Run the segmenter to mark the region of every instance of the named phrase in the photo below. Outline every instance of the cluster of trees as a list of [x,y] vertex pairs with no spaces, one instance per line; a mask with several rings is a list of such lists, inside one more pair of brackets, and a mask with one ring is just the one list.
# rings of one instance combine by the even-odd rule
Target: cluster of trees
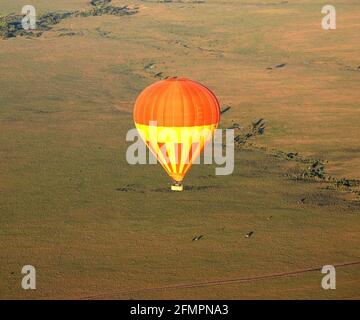
[[24,16],[20,15],[9,15],[5,16],[0,14],[0,38],[4,39],[19,36],[40,36],[43,32],[51,29],[53,25],[58,24],[61,20],[72,17],[86,17],[91,16],[112,15],[121,16],[134,14],[138,12],[137,8],[130,8],[126,6],[120,7],[109,5],[112,0],[92,0],[91,3],[94,6],[88,9],[63,12],[49,12],[39,16],[36,20],[36,28],[31,28],[35,30],[24,30],[22,23]]

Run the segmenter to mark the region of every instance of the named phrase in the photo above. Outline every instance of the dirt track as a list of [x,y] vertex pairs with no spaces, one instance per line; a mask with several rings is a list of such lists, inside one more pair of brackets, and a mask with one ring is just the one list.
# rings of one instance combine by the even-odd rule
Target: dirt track
[[[188,288],[195,288],[209,286],[216,286],[237,283],[249,282],[262,280],[269,279],[281,278],[300,274],[322,270],[322,266],[308,268],[295,270],[290,272],[276,273],[256,276],[244,278],[238,278],[218,280],[209,281],[193,283],[185,284],[178,284],[166,286],[145,288],[138,289],[104,293],[99,294],[90,296],[82,297],[79,299],[88,300],[97,299],[102,298],[121,295],[144,292],[149,292],[169,290]],[[351,266],[356,265],[360,265],[360,261],[354,261],[352,262],[343,263],[337,264],[332,264],[335,268]]]

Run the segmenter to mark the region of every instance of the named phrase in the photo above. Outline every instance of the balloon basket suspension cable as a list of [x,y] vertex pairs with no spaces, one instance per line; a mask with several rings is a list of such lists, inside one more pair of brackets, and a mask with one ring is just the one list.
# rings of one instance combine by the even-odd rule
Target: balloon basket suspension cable
[[171,190],[174,191],[183,191],[183,186],[182,182],[175,181],[171,186]]

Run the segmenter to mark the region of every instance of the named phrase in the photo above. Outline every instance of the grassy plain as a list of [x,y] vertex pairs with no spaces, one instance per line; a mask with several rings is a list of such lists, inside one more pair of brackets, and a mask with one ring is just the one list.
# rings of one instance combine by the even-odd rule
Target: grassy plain
[[[156,74],[185,76],[203,83],[213,90],[222,104],[233,108],[222,116],[221,127],[228,127],[234,121],[246,126],[256,119],[264,118],[266,122],[265,134],[255,138],[253,142],[270,150],[298,152],[305,157],[326,159],[326,175],[338,178],[360,179],[360,70],[360,3],[356,0],[338,0],[331,2],[337,9],[337,30],[325,31],[321,28],[321,9],[328,1],[296,0],[283,3],[273,1],[207,0],[203,3],[173,2],[113,1],[113,5],[139,6],[139,12],[131,16],[106,16],[66,19],[38,38],[18,37],[0,41],[0,298],[218,298],[305,298],[360,298],[360,265],[337,268],[337,290],[321,290],[321,272],[316,271],[280,278],[212,286],[146,291],[140,289],[258,276],[360,260],[360,211],[359,196],[345,191],[329,189],[326,181],[290,180],[286,174],[298,170],[301,164],[274,157],[271,153],[252,146],[236,151],[236,166],[233,176],[216,177],[213,165],[193,166],[184,183],[195,188],[181,193],[162,192],[169,187],[169,180],[159,165],[131,166],[126,163],[125,153],[129,143],[125,141],[126,132],[133,127],[132,112],[134,100],[144,87],[157,80]],[[31,0],[39,12],[88,8],[88,0]],[[29,292],[21,289],[21,267],[30,263],[37,268],[37,290]],[[1,0],[1,14],[20,13],[23,0]],[[190,241],[197,234],[205,235],[201,241]],[[253,236],[247,240],[244,234],[253,230]],[[285,62],[283,69],[274,67]],[[151,70],[145,67],[154,64]]]

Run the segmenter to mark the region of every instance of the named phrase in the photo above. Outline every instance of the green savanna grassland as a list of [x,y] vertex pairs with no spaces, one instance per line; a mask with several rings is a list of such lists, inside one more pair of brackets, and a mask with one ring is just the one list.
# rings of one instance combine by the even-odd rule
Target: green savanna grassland
[[[233,299],[267,298],[294,299],[360,299],[360,265],[337,267],[337,290],[322,290],[321,285],[322,273],[318,270],[282,277],[201,287],[148,290],[143,289],[261,276],[360,260],[360,200],[356,179],[360,179],[360,70],[360,4],[358,0],[334,0],[331,4],[337,8],[337,30],[324,31],[321,27],[321,9],[328,1],[296,0],[285,2],[270,0],[206,0],[202,3],[188,1],[164,3],[153,1],[113,1],[112,6],[126,5],[139,11],[135,15],[74,17],[63,20],[38,37],[24,36],[0,40],[0,298],[67,299],[92,297],[118,299],[140,298]],[[170,182],[160,165],[128,165],[124,156],[130,143],[125,140],[126,132],[133,127],[132,112],[134,101],[143,88],[163,76],[186,76],[206,85],[217,95],[222,106],[228,105],[232,108],[222,116],[220,127],[227,128],[235,121],[246,128],[262,117],[266,123],[265,133],[251,138],[244,146],[237,147],[234,173],[229,176],[215,176],[215,165],[194,165],[184,183],[191,189],[180,193],[167,192]],[[31,0],[39,14],[90,8],[89,0]],[[300,174],[310,165],[284,157],[280,151],[297,153],[305,159],[322,159],[326,176],[303,179]],[[37,289],[25,291],[21,288],[21,267],[27,264],[35,265],[37,272]],[[0,14],[20,14],[24,2],[19,0],[1,0]],[[351,186],[335,183],[343,178],[353,179]],[[205,235],[200,241],[191,241],[193,236]],[[244,234],[255,231],[249,240]]]

